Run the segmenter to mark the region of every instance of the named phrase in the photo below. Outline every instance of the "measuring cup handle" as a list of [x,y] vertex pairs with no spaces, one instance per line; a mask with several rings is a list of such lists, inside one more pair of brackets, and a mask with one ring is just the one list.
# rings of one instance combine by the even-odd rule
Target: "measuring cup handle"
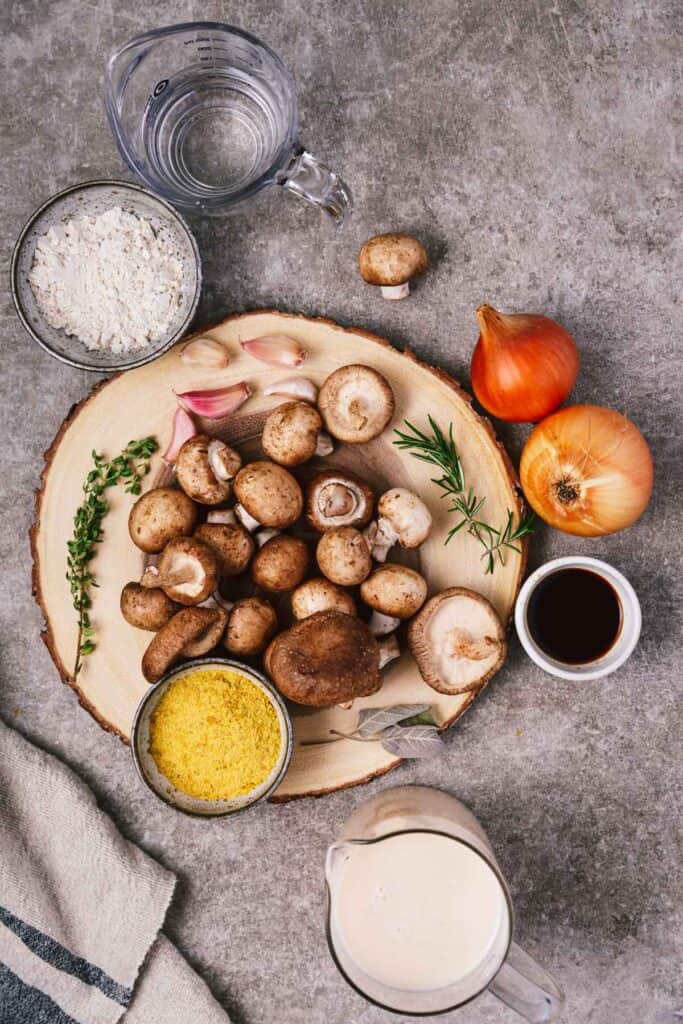
[[352,195],[349,186],[329,168],[304,149],[295,155],[283,174],[278,183],[302,199],[319,207],[332,217],[336,225],[340,226],[351,212],[353,207]]
[[543,1024],[557,1020],[564,1005],[564,996],[554,980],[539,964],[513,941],[510,948],[507,959],[494,979],[489,986],[489,990],[502,1001],[532,1024]]

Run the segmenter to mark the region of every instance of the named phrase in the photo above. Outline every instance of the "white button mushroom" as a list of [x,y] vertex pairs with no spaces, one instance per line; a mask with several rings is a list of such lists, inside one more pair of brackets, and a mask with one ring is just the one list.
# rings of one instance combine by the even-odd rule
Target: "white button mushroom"
[[417,495],[405,488],[398,487],[385,492],[379,500],[377,509],[378,519],[368,526],[364,534],[375,560],[381,562],[385,560],[390,549],[397,543],[403,548],[412,549],[419,547],[429,536],[432,526],[432,517],[427,507]]
[[337,439],[349,443],[365,443],[380,435],[389,423],[394,413],[395,403],[393,392],[387,380],[373,368],[360,364],[354,364],[337,369],[328,376],[321,387],[318,398],[318,406],[328,432]]
[[321,533],[339,526],[352,526],[360,528],[366,525],[372,517],[374,506],[374,496],[370,487],[363,481],[352,474],[345,471],[328,470],[315,476],[307,486],[305,501],[305,514],[310,525]]
[[427,598],[427,585],[423,575],[404,565],[390,564],[375,569],[361,585],[360,594],[362,599],[373,611],[370,628],[374,635],[382,635],[392,632],[398,625],[400,620],[410,618],[417,613]]
[[235,507],[235,513],[246,528],[252,531],[261,525],[281,529],[291,526],[301,516],[303,509],[303,497],[301,489],[295,478],[285,469],[276,463],[265,461],[257,461],[244,466],[237,475],[234,482],[234,490],[238,503]]
[[409,235],[398,233],[387,233],[372,237],[361,248],[358,259],[361,276],[367,283],[381,287],[381,293],[384,298],[393,300],[405,298],[409,293],[411,279],[425,272],[428,266],[428,258],[425,248],[419,240]]
[[372,563],[369,548],[362,534],[353,527],[338,527],[324,533],[317,545],[316,556],[320,570],[331,581],[341,586],[353,586],[362,582],[370,574]]
[[292,401],[281,405],[267,415],[262,434],[262,445],[264,453],[275,462],[284,466],[295,466],[308,461],[315,455],[322,456],[329,454],[332,450],[332,442],[328,435],[322,430],[323,422],[320,414],[315,407],[305,401]]

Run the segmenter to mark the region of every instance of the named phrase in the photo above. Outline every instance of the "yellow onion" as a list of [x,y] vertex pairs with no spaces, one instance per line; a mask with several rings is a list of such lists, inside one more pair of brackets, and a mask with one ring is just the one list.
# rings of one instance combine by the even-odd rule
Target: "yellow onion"
[[521,482],[526,498],[537,514],[551,525],[567,533],[586,536],[596,536],[616,532],[629,526],[642,514],[650,497],[653,481],[653,463],[647,443],[635,425],[618,411],[594,405],[575,405],[558,411],[536,426],[527,441],[522,454],[520,469]]

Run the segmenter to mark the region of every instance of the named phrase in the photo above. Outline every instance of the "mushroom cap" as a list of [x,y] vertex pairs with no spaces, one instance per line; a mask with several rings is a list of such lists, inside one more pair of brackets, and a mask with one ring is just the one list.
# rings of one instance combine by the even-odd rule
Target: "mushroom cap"
[[195,501],[208,506],[217,505],[227,500],[231,493],[232,486],[230,481],[217,479],[211,467],[209,457],[209,447],[211,440],[208,436],[199,434],[191,438],[182,445],[176,461],[176,473],[179,485],[186,494]]
[[496,673],[503,663],[507,648],[504,629],[495,609],[484,597],[469,589],[455,587],[447,589],[431,598],[411,622],[408,631],[408,642],[421,674],[426,683],[438,692],[453,694],[479,689]]
[[153,631],[159,630],[178,611],[178,606],[159,588],[152,589],[143,587],[138,582],[128,582],[121,591],[120,606],[123,617],[128,623],[136,628]]
[[276,613],[272,605],[266,600],[256,597],[246,597],[236,602],[231,611],[224,637],[224,645],[231,653],[246,656],[260,654],[276,631],[278,623]]
[[318,437],[323,425],[321,415],[314,406],[304,401],[290,401],[279,406],[267,416],[262,433],[262,447],[265,454],[276,463],[285,466],[295,466],[310,460],[316,452]]
[[266,542],[255,555],[252,564],[252,578],[257,585],[267,590],[276,592],[290,590],[299,585],[305,577],[308,569],[309,553],[306,543],[299,538],[279,533]]
[[313,477],[306,490],[305,511],[307,520],[312,527],[321,532],[340,526],[365,527],[372,517],[374,502],[374,493],[366,482],[346,471],[327,470]]
[[291,607],[294,618],[299,621],[319,612],[333,610],[349,615],[356,615],[356,609],[354,599],[350,593],[324,577],[316,577],[300,584],[293,592],[291,596]]
[[427,253],[422,243],[413,236],[399,233],[387,233],[374,236],[367,241],[360,250],[358,261],[361,275],[367,283],[382,286],[393,286],[400,285],[425,272],[428,266]]
[[250,515],[262,525],[282,529],[290,526],[301,516],[303,508],[303,496],[300,486],[292,474],[276,463],[263,460],[251,463],[242,468],[237,475],[234,482],[234,488],[237,499]]
[[209,547],[215,556],[219,575],[224,576],[233,576],[242,573],[248,566],[255,549],[254,541],[250,533],[239,523],[224,524],[207,522],[200,525],[195,531],[194,536],[199,539]]
[[161,578],[173,574],[187,574],[189,578],[185,581],[171,584],[163,584],[163,589],[167,596],[181,605],[189,606],[201,604],[217,589],[218,575],[216,560],[210,548],[200,540],[193,537],[182,537],[169,542],[162,553],[158,565],[158,572]]
[[432,527],[432,516],[424,502],[416,494],[405,488],[397,487],[389,490],[380,497],[377,508],[379,516],[389,519],[397,534],[399,543],[402,547],[410,549],[418,547],[427,539]]
[[145,492],[134,504],[129,515],[129,533],[134,544],[146,553],[159,553],[171,539],[192,534],[197,521],[198,511],[196,504],[180,489],[168,487],[158,487]]
[[427,585],[423,576],[412,568],[395,564],[387,564],[376,568],[362,584],[360,589],[361,599],[371,608],[385,615],[401,619],[410,618],[417,613],[427,598]]
[[174,663],[184,656],[184,649],[199,637],[216,622],[217,615],[216,610],[207,608],[184,608],[179,611],[155,634],[142,657],[142,671],[146,680],[151,683],[157,682]]
[[318,398],[318,406],[327,430],[333,437],[348,443],[365,443],[380,435],[393,417],[395,405],[394,394],[388,382],[379,372],[368,366],[360,364],[352,364],[333,371],[326,379],[321,387]]
[[380,649],[365,623],[356,617],[333,611],[324,611],[313,615],[277,636],[266,651],[265,662],[266,670],[282,694],[290,700],[309,706],[328,707],[379,691],[382,682],[379,670]]
[[333,582],[341,586],[353,586],[359,584],[371,573],[372,561],[367,542],[361,533],[353,527],[337,527],[324,533],[317,544],[316,555],[318,565],[323,575]]
[[206,628],[199,636],[184,647],[183,652],[183,658],[196,658],[204,656],[214,649],[221,642],[228,620],[228,614],[226,610],[218,605],[208,610],[215,611],[215,621]]

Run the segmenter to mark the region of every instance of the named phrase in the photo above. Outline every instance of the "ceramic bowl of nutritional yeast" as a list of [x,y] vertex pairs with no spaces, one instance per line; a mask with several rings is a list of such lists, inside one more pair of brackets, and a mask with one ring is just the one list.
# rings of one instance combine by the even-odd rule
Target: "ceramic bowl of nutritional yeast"
[[193,320],[201,294],[201,263],[196,241],[182,217],[170,204],[133,183],[113,180],[97,180],[77,184],[51,197],[32,214],[16,242],[11,264],[11,283],[14,305],[25,329],[49,354],[74,367],[103,373],[129,369],[154,360],[185,335]]
[[220,658],[203,658],[189,661],[171,671],[148,690],[138,707],[133,724],[131,744],[134,761],[141,779],[161,800],[184,813],[204,817],[225,816],[246,808],[268,797],[281,782],[291,759],[293,740],[291,721],[281,696],[262,674],[239,662]]

